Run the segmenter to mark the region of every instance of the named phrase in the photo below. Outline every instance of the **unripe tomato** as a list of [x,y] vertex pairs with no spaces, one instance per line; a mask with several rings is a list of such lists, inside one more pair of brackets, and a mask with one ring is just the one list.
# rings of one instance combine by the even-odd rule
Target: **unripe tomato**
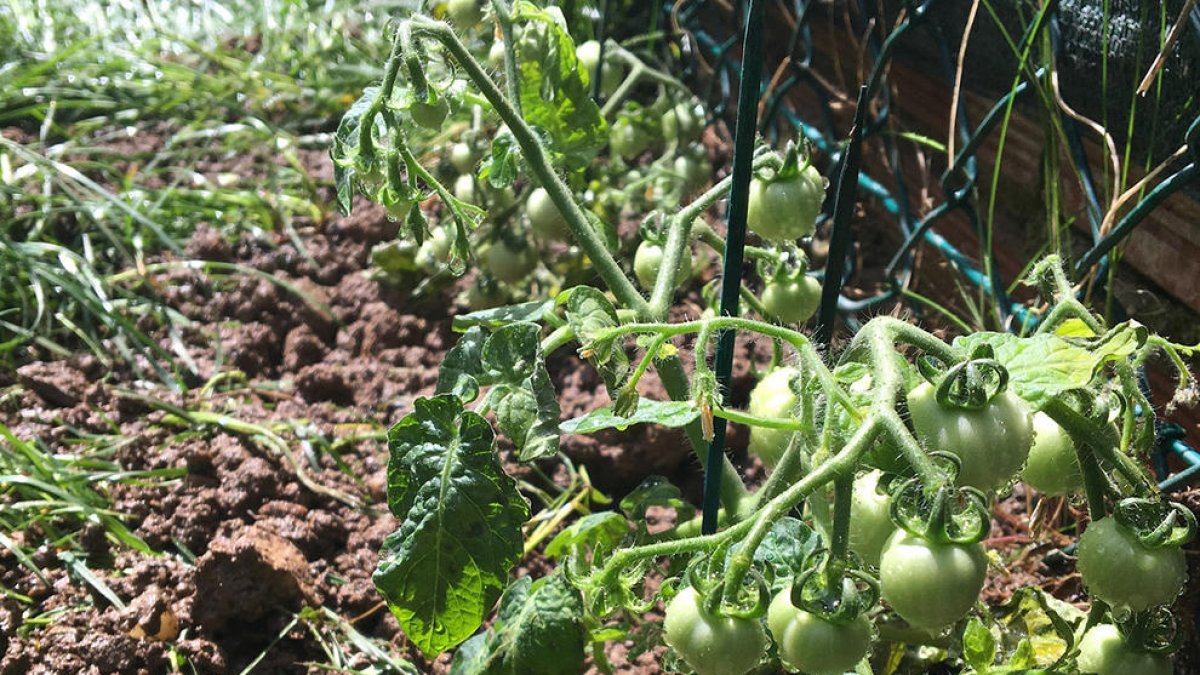
[[[644,240],[639,246],[635,254],[634,263],[634,270],[635,276],[640,285],[647,291],[652,290],[658,276],[662,263],[664,252],[662,247]],[[685,250],[681,262],[681,266],[676,275],[676,285],[679,286],[689,279],[692,273],[692,263],[689,251]]]
[[[750,393],[748,411],[751,415],[768,418],[773,417],[789,418],[793,416],[799,400],[790,385],[791,380],[801,374],[798,369],[790,367],[781,367],[772,371],[761,380]],[[748,447],[749,453],[758,457],[769,468],[773,468],[783,455],[794,432],[793,430],[751,426]]]
[[1169,657],[1138,650],[1126,643],[1116,626],[1109,624],[1097,624],[1088,630],[1078,645],[1080,652],[1077,662],[1081,673],[1099,675],[1171,675],[1173,670]]
[[713,172],[712,165],[704,155],[686,154],[678,156],[674,161],[674,172],[683,178],[685,190],[690,190],[704,186],[712,177]]
[[449,157],[451,163],[460,174],[472,173],[479,160],[479,155],[466,143],[460,142],[454,144],[451,149]]
[[486,253],[486,258],[488,269],[495,278],[507,283],[515,283],[521,281],[536,267],[537,259],[535,251],[529,246],[518,248],[501,239],[493,243]]
[[[600,42],[593,40],[589,40],[577,46],[576,54],[581,70],[586,73],[589,83],[595,76],[596,70],[600,56]],[[624,79],[621,67],[615,63],[605,62],[601,74],[601,85],[600,90],[603,96],[607,97],[612,95],[619,87]]]
[[1021,475],[1024,482],[1045,495],[1066,495],[1081,489],[1083,485],[1083,479],[1074,442],[1068,433],[1051,418],[1042,412],[1035,412],[1033,418],[1034,440]]
[[985,491],[999,488],[1009,483],[1026,462],[1033,440],[1032,417],[1025,403],[1011,391],[1006,390],[997,394],[980,409],[965,409],[943,406],[936,401],[936,390],[931,383],[923,383],[908,393],[908,407],[917,436],[929,449],[952,453],[961,460],[961,470],[957,480],[959,485],[975,487]]
[[417,125],[434,130],[440,130],[449,112],[449,106],[444,96],[438,96],[433,104],[425,101],[414,101],[409,109],[410,116]]
[[637,157],[649,147],[649,138],[643,130],[626,118],[621,118],[612,124],[610,131],[610,149],[626,160],[631,160]]
[[436,268],[438,263],[444,263],[449,259],[452,243],[451,238],[445,227],[435,227],[428,237],[421,245],[417,253],[416,261],[419,266],[426,269]]
[[879,491],[878,483],[883,474],[879,470],[874,470],[859,476],[854,482],[851,503],[851,516],[849,536],[849,547],[862,558],[864,562],[872,566],[879,566],[883,547],[896,529],[890,515],[890,496]]
[[483,18],[483,9],[480,5],[479,0],[449,0],[447,8],[447,13],[452,22],[457,26],[464,29],[472,27],[478,24]]
[[1109,604],[1116,610],[1143,611],[1159,605],[1171,603],[1183,590],[1187,577],[1187,563],[1184,552],[1178,546],[1146,547],[1138,539],[1135,534],[1110,516],[1092,522],[1078,541],[1077,554],[1077,566],[1086,589],[1092,596]]
[[704,119],[703,112],[693,105],[688,103],[677,103],[664,114],[662,124],[663,138],[668,142],[679,142],[684,143],[697,140],[701,135],[704,128]]
[[666,607],[664,623],[664,640],[699,675],[743,675],[756,666],[766,652],[767,638],[759,620],[723,616],[711,614],[704,609],[694,588],[689,587],[682,590]]
[[454,184],[453,192],[455,197],[461,201],[474,204],[476,199],[475,188],[475,179],[470,173],[459,175]]
[[569,233],[569,229],[565,218],[553,202],[545,188],[538,187],[531,192],[526,205],[526,211],[533,230],[539,237],[545,240],[563,240]]
[[502,305],[508,301],[508,297],[503,287],[480,274],[466,290],[465,298],[469,309],[473,311],[479,311],[496,307]]
[[822,287],[818,280],[808,275],[804,275],[796,278],[772,278],[766,285],[762,294],[761,300],[770,317],[785,324],[797,324],[808,320],[816,311],[820,303]]
[[915,627],[934,629],[949,625],[964,617],[978,599],[986,578],[987,559],[983,544],[943,544],[934,542],[900,529],[893,534],[884,546],[880,563],[880,588],[882,596],[895,612]]
[[748,201],[747,226],[764,239],[772,241],[792,241],[812,234],[824,200],[825,187],[824,180],[815,167],[809,165],[797,176],[787,179],[766,180],[756,176],[751,183]]
[[768,610],[768,627],[778,647],[780,657],[787,669],[813,675],[839,675],[853,669],[867,654],[872,640],[873,628],[867,617],[861,614],[848,623],[835,623],[796,607],[791,602],[791,586],[777,593]]

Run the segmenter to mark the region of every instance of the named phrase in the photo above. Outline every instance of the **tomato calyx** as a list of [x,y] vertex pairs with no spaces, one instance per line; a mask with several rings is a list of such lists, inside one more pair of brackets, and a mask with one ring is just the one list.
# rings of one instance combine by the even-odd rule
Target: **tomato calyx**
[[1169,654],[1175,651],[1182,645],[1184,638],[1169,607],[1161,606],[1148,611],[1135,613],[1126,620],[1115,623],[1127,645],[1136,650],[1154,654]]
[[1169,547],[1178,547],[1192,540],[1197,530],[1197,522],[1193,513],[1185,506],[1177,502],[1159,499],[1137,498],[1122,499],[1116,506],[1113,514],[1117,522],[1131,532],[1142,545],[1150,549]]
[[837,560],[832,558],[827,549],[817,549],[808,556],[803,571],[794,578],[790,592],[790,601],[793,606],[831,622],[841,624],[851,623],[874,607],[879,602],[880,592],[878,580],[858,567],[850,560]]
[[936,402],[944,408],[967,410],[980,410],[987,406],[992,399],[1006,390],[1009,378],[1008,370],[994,358],[994,354],[990,345],[983,344],[978,346],[972,353],[969,359],[945,368],[944,373],[938,360],[927,355],[917,359],[917,366],[922,376],[936,388]]
[[713,560],[725,558],[724,551],[718,551],[711,555],[704,554],[693,561],[686,571],[688,582],[700,595],[700,608],[710,616],[721,616],[740,619],[756,619],[765,615],[771,601],[770,587],[759,571],[753,568],[743,577],[742,584],[735,596],[737,601],[733,603],[726,602],[724,569]]
[[933,457],[951,464],[949,480],[932,490],[928,489],[920,477],[908,478],[892,489],[891,518],[898,526],[910,533],[939,544],[972,544],[982,541],[990,531],[991,519],[986,496],[978,488],[954,485],[958,463],[957,458],[947,453],[932,453]]

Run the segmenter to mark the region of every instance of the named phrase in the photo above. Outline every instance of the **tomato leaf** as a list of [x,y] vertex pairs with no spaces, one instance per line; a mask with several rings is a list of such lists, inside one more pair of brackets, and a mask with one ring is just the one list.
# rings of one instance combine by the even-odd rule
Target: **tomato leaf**
[[401,528],[384,539],[373,580],[409,639],[426,655],[433,656],[461,642],[475,632],[500,595],[508,574],[523,553],[522,526],[529,514],[528,505],[498,461],[493,430],[483,416],[464,410],[462,401],[450,394],[415,400],[415,410],[389,430],[388,503],[393,514],[401,521]]
[[965,628],[962,639],[963,647],[963,658],[974,670],[983,673],[989,671],[995,659],[996,653],[996,641],[990,630],[977,617],[972,617]]
[[518,175],[522,156],[520,148],[511,132],[506,130],[494,136],[491,143],[490,154],[484,158],[478,174],[480,180],[497,189],[502,189],[513,185]]
[[555,454],[559,446],[558,424],[561,411],[545,365],[540,343],[540,328],[531,322],[514,322],[500,327],[489,335],[481,326],[472,326],[447,354],[439,371],[437,393],[455,395],[467,402],[477,399],[481,386],[492,386],[485,400],[487,407],[496,411],[499,428],[516,446],[520,461],[528,461]]
[[1132,322],[1116,326],[1102,336],[1091,338],[1068,338],[1045,334],[1039,334],[1023,338],[1007,333],[982,332],[956,338],[954,345],[968,352],[978,345],[987,344],[993,348],[996,359],[1008,369],[1010,385],[1015,393],[1038,410],[1051,398],[1065,391],[1086,386],[1106,363],[1130,357],[1145,344],[1147,337],[1146,329]]
[[760,569],[765,566],[773,572],[772,592],[776,592],[790,585],[791,579],[804,571],[804,563],[809,556],[821,543],[811,528],[801,521],[791,517],[784,517],[775,524],[754,553],[754,559]]
[[363,116],[371,106],[379,91],[379,87],[367,87],[362,94],[350,107],[340,121],[334,137],[331,152],[334,168],[337,202],[342,214],[350,215],[356,175],[362,166],[377,163],[377,159],[372,153],[360,156],[359,139],[359,131]]
[[472,638],[471,647],[456,654],[451,671],[452,675],[549,675],[582,671],[586,635],[582,625],[583,605],[579,592],[560,575],[555,574],[535,581],[526,576],[514,582],[504,593],[495,624],[485,635]]
[[618,391],[625,382],[630,370],[629,358],[625,351],[623,342],[616,340],[597,339],[602,331],[620,325],[616,311],[607,297],[598,289],[588,286],[579,286],[562,293],[559,298],[565,296],[567,321],[581,344],[581,352],[602,376],[609,394],[614,400],[619,395]]
[[626,514],[629,520],[637,525],[641,534],[646,534],[646,513],[651,506],[662,506],[674,509],[676,513],[676,523],[681,523],[691,518],[694,514],[694,507],[685,499],[677,486],[661,476],[651,476],[646,479],[634,490],[621,500],[620,507]]
[[566,30],[551,13],[526,0],[514,4],[512,17],[520,31],[514,45],[519,69],[519,97],[522,113],[526,121],[549,137],[551,153],[558,156],[555,165],[563,165],[572,170],[582,168],[591,162],[608,140],[607,124],[591,95],[575,54],[575,45]]
[[551,310],[554,306],[554,300],[539,300],[483,310],[455,316],[452,321],[452,329],[458,332],[464,332],[473,326],[480,326],[490,329],[495,329],[511,323],[520,322],[531,322],[540,320],[546,312]]
[[694,401],[662,401],[640,398],[636,410],[629,416],[621,416],[616,413],[611,405],[602,407],[561,423],[558,427],[562,433],[587,434],[610,428],[624,430],[635,424],[646,423],[655,423],[672,428],[683,427],[698,418],[699,412]]
[[629,526],[625,518],[616,512],[606,511],[590,514],[577,520],[557,535],[545,546],[545,555],[552,558],[561,558],[575,550],[582,548],[590,548],[597,552],[613,550],[629,533]]

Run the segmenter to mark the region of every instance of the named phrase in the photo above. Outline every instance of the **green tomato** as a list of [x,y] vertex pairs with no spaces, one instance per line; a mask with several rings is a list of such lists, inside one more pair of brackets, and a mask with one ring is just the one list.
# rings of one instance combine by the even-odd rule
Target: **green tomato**
[[1009,483],[1025,463],[1033,442],[1032,416],[1024,402],[1009,390],[998,393],[981,409],[961,409],[941,406],[936,399],[936,390],[931,383],[923,383],[908,393],[908,408],[918,437],[928,449],[949,452],[957,456],[962,464],[958,480],[959,485],[975,487],[985,491],[999,488]]
[[756,666],[766,652],[768,642],[760,620],[712,615],[702,607],[700,598],[693,587],[682,589],[666,607],[664,623],[664,640],[699,675],[743,675]]
[[486,260],[488,269],[495,278],[506,283],[515,283],[521,281],[537,266],[537,256],[532,247],[516,248],[502,239],[493,243],[486,253]]
[[674,171],[683,179],[685,190],[691,190],[705,185],[712,177],[712,165],[704,155],[687,154],[678,156],[674,161]]
[[626,118],[619,118],[610,128],[610,148],[621,157],[627,160],[632,160],[644,152],[649,146],[649,139],[646,133],[637,125]]
[[679,103],[667,110],[663,117],[662,124],[663,138],[668,142],[690,142],[699,139],[704,129],[704,115],[697,105],[686,103]]
[[473,27],[481,22],[483,18],[483,10],[478,0],[449,0],[447,8],[447,13],[453,23],[460,28],[468,28]]
[[444,96],[437,96],[436,101],[432,103],[421,101],[414,101],[409,109],[410,116],[417,125],[434,130],[440,130],[449,112],[449,106]]
[[453,192],[455,197],[461,201],[468,203],[475,203],[476,197],[474,176],[468,173],[459,175],[454,184]]
[[[589,83],[595,75],[600,56],[600,42],[593,40],[589,40],[577,46],[576,55],[581,70],[587,74],[587,79]],[[601,94],[606,97],[611,96],[620,86],[624,78],[622,70],[616,63],[606,62],[603,67],[601,74]]]
[[1033,488],[1046,495],[1065,495],[1073,493],[1082,488],[1083,480],[1074,442],[1068,433],[1051,418],[1042,412],[1035,412],[1033,418],[1034,440],[1026,463],[1022,471],[1022,479]]
[[1125,610],[1142,611],[1172,602],[1183,590],[1187,577],[1187,563],[1184,552],[1177,546],[1150,548],[1143,545],[1131,531],[1109,516],[1091,523],[1078,541],[1077,554],[1077,566],[1086,589],[1090,595],[1111,605],[1115,611]]
[[451,163],[460,174],[472,173],[479,160],[479,155],[466,143],[460,142],[454,144],[451,149],[449,157]]
[[861,614],[848,623],[835,623],[794,606],[791,600],[791,586],[777,593],[768,610],[767,621],[770,632],[776,642],[781,660],[787,669],[814,675],[840,675],[851,669],[867,655],[873,636],[873,627],[867,617]]
[[[644,240],[635,252],[634,265],[634,274],[640,285],[647,291],[652,290],[661,267],[664,254],[663,247]],[[685,250],[680,269],[676,275],[676,286],[682,285],[692,275],[692,263],[689,251]]]
[[869,565],[876,566],[880,564],[883,547],[896,529],[890,515],[890,496],[879,491],[879,481],[882,476],[881,471],[875,470],[861,475],[854,481],[851,502],[851,516],[849,536],[849,547]]
[[982,544],[940,544],[898,529],[885,543],[880,562],[880,588],[882,596],[894,611],[914,627],[936,629],[952,624],[965,616],[977,600],[985,582],[987,570],[987,557]]
[[762,294],[761,300],[770,317],[785,324],[797,324],[808,320],[816,311],[820,302],[822,287],[818,280],[808,275],[795,278],[773,278],[766,285]]
[[1170,675],[1173,671],[1171,662],[1168,656],[1138,650],[1126,643],[1116,626],[1109,624],[1097,624],[1087,631],[1078,645],[1080,652],[1077,663],[1081,673],[1100,675]]
[[792,241],[812,234],[824,200],[825,187],[823,176],[810,164],[799,175],[789,179],[777,179],[767,180],[757,177],[751,182],[747,212],[747,226],[764,239],[772,241]]
[[565,218],[551,199],[548,193],[544,188],[538,187],[531,192],[526,205],[526,211],[533,230],[542,240],[564,240],[570,232]]
[[[792,417],[800,401],[790,386],[791,380],[799,376],[800,370],[790,367],[780,367],[768,373],[752,390],[749,398],[748,413],[758,417]],[[793,430],[751,426],[748,445],[748,452],[757,457],[769,468],[773,468],[784,454],[794,432]]]

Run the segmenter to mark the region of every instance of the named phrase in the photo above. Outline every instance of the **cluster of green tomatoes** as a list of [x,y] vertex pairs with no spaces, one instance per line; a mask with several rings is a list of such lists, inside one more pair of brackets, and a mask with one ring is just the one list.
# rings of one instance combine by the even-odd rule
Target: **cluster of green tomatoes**
[[[757,668],[772,639],[782,663],[789,671],[818,674],[847,672],[869,654],[876,632],[868,615],[879,598],[911,627],[936,635],[968,616],[985,584],[989,559],[980,537],[963,537],[950,520],[950,503],[923,504],[922,519],[905,513],[916,503],[904,489],[918,479],[906,477],[901,456],[883,441],[870,449],[853,485],[850,509],[848,547],[855,562],[844,569],[858,574],[830,576],[836,602],[821,604],[788,587],[778,592],[767,609],[765,622],[749,613],[731,612],[689,585],[668,603],[664,625],[666,642],[699,675],[740,675]],[[1167,536],[1190,517],[1178,504],[1153,513],[1167,518],[1147,524],[1133,513],[1150,500],[1124,500],[1112,515],[1096,518],[1077,541],[1077,567],[1092,601],[1107,606],[1110,621],[1096,622],[1076,640],[1078,673],[1169,675],[1172,671],[1168,648],[1145,635],[1147,620],[1181,594],[1187,579],[1187,562],[1180,546],[1188,537]],[[969,405],[912,372],[914,385],[907,393],[908,416],[917,441],[953,466],[958,478],[943,494],[976,494],[985,532],[991,517],[983,494],[1004,490],[1019,478],[1044,496],[1076,496],[1085,486],[1073,436],[1044,412],[1031,413],[1028,405],[1002,384],[984,400]],[[761,418],[793,416],[799,406],[800,369],[780,366],[765,375],[751,393],[748,412]],[[777,466],[792,440],[790,430],[752,426],[748,450],[770,468]],[[867,409],[870,374],[849,386],[851,396]],[[877,582],[877,596],[866,593],[839,594],[866,579]],[[1115,425],[1109,429],[1119,439]]]

